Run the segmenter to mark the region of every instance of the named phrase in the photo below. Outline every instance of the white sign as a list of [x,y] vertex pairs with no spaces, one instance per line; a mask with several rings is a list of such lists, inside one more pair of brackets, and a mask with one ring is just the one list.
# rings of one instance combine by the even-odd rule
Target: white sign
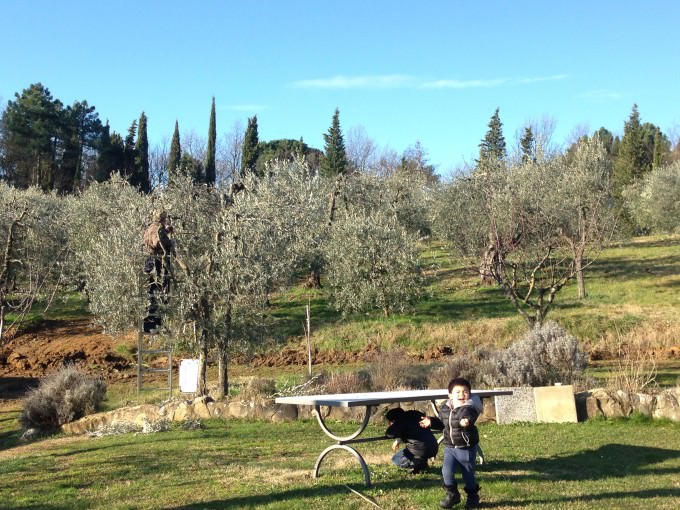
[[198,386],[198,375],[199,359],[184,359],[180,361],[179,374],[179,380],[180,392],[185,393],[196,393]]

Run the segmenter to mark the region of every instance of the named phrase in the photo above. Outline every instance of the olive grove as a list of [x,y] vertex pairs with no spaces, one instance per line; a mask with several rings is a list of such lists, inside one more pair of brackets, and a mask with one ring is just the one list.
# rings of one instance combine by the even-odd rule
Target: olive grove
[[44,298],[44,306],[48,306],[65,274],[64,262],[67,256],[67,246],[65,240],[65,224],[63,212],[63,201],[54,193],[45,193],[34,187],[22,191],[0,182],[0,341],[7,328],[6,321],[7,314],[11,313],[15,319],[9,324],[10,328],[19,322],[31,309],[38,298]]
[[484,262],[478,266],[482,277],[490,279],[501,288],[530,327],[543,323],[559,291],[573,278],[578,277],[580,294],[585,297],[584,269],[593,261],[602,245],[612,234],[616,216],[610,200],[609,169],[601,144],[596,139],[581,141],[572,159],[563,156],[529,159],[508,165],[496,159],[487,158],[480,160],[474,171],[456,178],[440,191],[433,210],[436,233],[466,256]]

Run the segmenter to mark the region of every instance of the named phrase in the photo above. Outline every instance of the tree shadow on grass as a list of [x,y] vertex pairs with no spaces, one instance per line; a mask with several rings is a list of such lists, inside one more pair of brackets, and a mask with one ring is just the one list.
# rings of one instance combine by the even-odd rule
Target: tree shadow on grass
[[485,477],[516,480],[552,480],[571,481],[594,480],[606,478],[634,476],[640,474],[669,474],[680,473],[680,468],[653,468],[654,465],[673,459],[680,458],[680,450],[635,446],[619,444],[607,444],[593,450],[588,450],[570,455],[546,457],[524,462],[515,462],[495,461],[484,469]]
[[[680,489],[669,488],[661,489],[655,489],[639,490],[606,492],[598,491],[597,493],[574,496],[566,496],[555,498],[533,499],[530,501],[518,501],[514,500],[510,501],[483,502],[481,506],[483,508],[511,507],[515,508],[519,507],[541,505],[539,504],[555,506],[561,504],[571,504],[593,502],[599,502],[598,504],[606,507],[607,504],[612,504],[612,500],[625,499],[649,500],[653,498],[680,498]],[[650,503],[649,508],[655,508],[657,507]],[[617,505],[613,508],[625,508]]]

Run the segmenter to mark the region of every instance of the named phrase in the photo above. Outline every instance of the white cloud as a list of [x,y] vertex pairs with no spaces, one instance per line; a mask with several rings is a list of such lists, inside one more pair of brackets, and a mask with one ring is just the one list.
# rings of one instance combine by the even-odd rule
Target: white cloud
[[393,88],[446,89],[467,89],[497,87],[508,85],[524,85],[542,82],[567,79],[567,75],[560,75],[529,77],[460,80],[456,79],[426,79],[410,75],[397,74],[377,75],[351,76],[337,75],[330,78],[321,78],[295,81],[290,84],[293,88],[306,89],[386,89]]
[[418,80],[412,76],[404,75],[394,74],[392,75],[379,75],[357,76],[351,77],[339,75],[329,78],[325,78],[294,81],[291,85],[295,88],[308,89],[372,89],[405,88],[412,87],[416,84]]
[[498,79],[476,80],[454,80],[446,79],[429,81],[423,82],[420,86],[420,88],[427,89],[462,89],[475,88],[496,87],[508,83],[509,79],[504,78]]

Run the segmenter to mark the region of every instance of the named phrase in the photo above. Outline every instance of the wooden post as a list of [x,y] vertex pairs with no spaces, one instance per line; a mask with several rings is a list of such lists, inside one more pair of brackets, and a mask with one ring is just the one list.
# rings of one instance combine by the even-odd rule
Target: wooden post
[[312,364],[311,341],[311,303],[309,300],[306,306],[306,325],[305,330],[307,341],[308,367],[308,374],[311,379],[312,373]]

